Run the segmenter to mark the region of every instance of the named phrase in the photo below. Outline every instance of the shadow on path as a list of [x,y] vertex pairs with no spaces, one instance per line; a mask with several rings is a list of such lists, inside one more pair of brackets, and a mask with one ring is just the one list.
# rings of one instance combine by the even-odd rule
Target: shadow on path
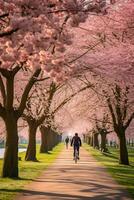
[[[96,200],[130,200],[125,190],[122,189],[112,178],[106,171],[104,167],[103,167],[91,156],[83,149],[81,149],[81,159],[76,165],[72,159],[72,149],[68,149],[63,151],[60,156],[55,163],[38,178],[25,188],[20,190],[14,190],[16,193],[16,191],[20,194],[16,198],[16,200],[91,200],[89,199]],[[13,190],[7,190],[2,189],[0,192],[13,192]]]
[[[93,197],[85,196],[84,193],[82,197],[82,195],[73,195],[65,194],[61,192],[62,193],[55,193],[45,192],[29,190],[22,189],[20,190],[12,190],[4,189],[0,189],[1,192],[14,192],[23,193],[23,198],[30,196],[31,198],[31,195],[34,199],[34,196],[39,196],[39,199],[46,199],[46,197],[52,197],[50,198],[60,200],[62,199],[67,200],[71,199],[71,200],[75,199],[73,200],[86,200],[90,199],[95,200],[109,200],[113,199],[118,200],[122,200],[121,194],[117,193],[115,193],[113,197],[111,199],[111,195],[112,195],[114,194],[102,194],[104,193],[97,195],[97,194]],[[83,193],[86,192],[91,192],[86,190],[87,191],[82,191]],[[36,197],[35,198],[36,200]]]

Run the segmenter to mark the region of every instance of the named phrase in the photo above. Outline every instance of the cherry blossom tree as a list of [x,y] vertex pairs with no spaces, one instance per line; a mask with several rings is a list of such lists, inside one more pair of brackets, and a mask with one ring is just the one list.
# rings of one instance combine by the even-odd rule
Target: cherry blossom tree
[[[108,11],[108,15],[95,15],[88,19],[88,20],[76,29],[79,33],[75,39],[75,54],[70,51],[70,62],[74,61],[77,65],[77,70],[81,71],[81,73],[86,70],[98,75],[103,75],[109,79],[116,80],[124,81],[133,83],[133,60],[134,56],[133,51],[134,46],[133,31],[134,31],[133,27],[134,21],[133,17],[134,11],[133,9],[134,5],[133,1],[119,1],[112,7]],[[81,42],[77,43],[78,39]],[[128,10],[130,11],[128,14]]]
[[[92,19],[90,24],[85,23],[86,27],[80,27],[86,31],[84,39],[84,41],[86,37],[86,43],[85,47],[86,49],[84,53],[75,57],[72,61],[79,62],[79,70],[82,74],[84,70],[92,73],[94,77],[97,76],[105,77],[105,84],[107,83],[107,79],[110,83],[117,82],[117,87],[113,88],[113,92],[106,94],[111,98],[107,102],[109,109],[110,113],[114,113],[110,116],[114,117],[118,127],[118,131],[123,131],[122,138],[119,136],[120,146],[120,163],[129,164],[126,146],[125,137],[125,131],[130,124],[133,118],[133,108],[127,112],[127,116],[125,113],[125,107],[129,108],[127,101],[129,101],[133,98],[133,94],[131,89],[131,97],[124,97],[128,95],[127,92],[127,87],[133,87],[133,74],[134,45],[133,28],[134,20],[133,16],[134,12],[134,2],[130,0],[131,1],[123,1],[116,4],[110,11],[108,15],[102,16],[94,16]],[[102,92],[101,88],[97,88],[96,92],[103,96],[101,93]],[[102,87],[106,88],[106,87],[110,88],[109,84]],[[90,38],[91,32],[94,38]],[[113,129],[117,134],[117,129]],[[95,44],[91,47],[90,43]],[[125,90],[124,84],[127,86]],[[125,114],[125,119],[122,118]],[[124,159],[122,158],[124,153]],[[85,40],[82,44],[84,45]],[[114,98],[114,103],[112,102]],[[119,133],[116,135],[121,135]],[[124,103],[124,108],[123,105],[123,101]],[[120,119],[120,122],[117,120]]]
[[55,122],[54,121],[54,116],[49,116],[49,120],[48,117],[46,121],[44,121],[44,122],[40,127],[41,138],[40,153],[47,153],[52,150],[55,145],[57,145],[60,141],[61,143],[61,134],[57,127],[56,126]]
[[[94,2],[79,0],[69,0],[64,1],[58,0],[40,0],[36,1],[30,0],[18,0],[17,2],[14,0],[2,0],[0,3],[0,84],[1,94],[0,115],[4,121],[6,126],[6,141],[4,163],[2,177],[18,177],[18,144],[17,121],[21,116],[25,108],[27,99],[30,91],[37,79],[41,73],[41,69],[45,72],[56,78],[57,81],[62,80],[66,73],[68,66],[65,61],[63,54],[67,46],[72,43],[70,34],[67,27],[76,27],[80,23],[85,21],[89,13],[105,13],[105,9],[106,3],[103,1],[92,1]],[[16,76],[22,68],[24,70],[33,70],[33,74],[27,84],[21,97],[21,101],[18,107],[14,107],[14,81]]]
[[116,85],[112,92],[113,92],[113,98],[106,94],[107,102],[108,107],[110,112],[111,118],[112,118],[113,128],[117,135],[119,140],[120,153],[120,157],[119,161],[121,165],[122,164],[129,165],[128,155],[126,143],[126,138],[125,133],[130,124],[134,117],[134,111],[129,108],[130,106],[128,97],[129,95],[129,89],[127,86],[124,91],[119,85]]
[[[54,82],[49,80],[47,84],[44,83],[45,87],[44,89],[41,85],[40,87],[36,85],[35,89],[34,90],[28,99],[25,112],[23,114],[23,119],[27,121],[29,129],[29,139],[28,146],[25,159],[28,161],[37,161],[36,154],[36,133],[39,126],[41,126],[40,131],[41,129],[41,150],[47,148],[43,145],[45,145],[44,140],[46,140],[45,136],[51,138],[52,143],[53,142],[52,133],[54,137],[55,136],[53,127],[52,125],[55,113],[57,112],[69,101],[80,92],[81,92],[85,90],[90,86],[87,86],[83,87],[77,91],[70,93],[65,92],[65,96],[64,97],[65,84],[67,83],[61,84],[57,84]],[[55,96],[59,96],[55,98],[57,102],[60,94],[62,97],[61,99],[56,106],[52,106],[54,99]],[[46,136],[44,133],[46,130]],[[43,152],[40,150],[41,154]]]
[[[18,120],[22,114],[25,108],[26,102],[26,100],[28,96],[28,94],[31,88],[35,82],[35,78],[39,75],[40,71],[41,70],[37,70],[30,79],[22,95],[20,104],[19,105],[17,110],[16,107],[13,107],[14,97],[14,77],[20,68],[19,67],[15,67],[13,70],[9,71],[1,68],[0,70],[3,76],[5,77],[6,81],[6,85],[4,86],[3,82],[1,82],[2,86],[3,100],[3,106],[1,105],[0,111],[1,116],[5,123],[7,135],[6,137],[5,152],[4,162],[3,171],[3,176],[13,176],[17,176],[18,172],[18,167],[17,169],[18,163],[18,155],[17,157],[18,151],[18,141],[17,122]],[[16,165],[16,169],[15,171],[15,167]]]
[[100,149],[102,152],[106,152],[109,150],[106,148],[107,134],[108,134],[113,131],[109,130],[110,127],[109,124],[110,123],[108,118],[108,114],[104,114],[103,119],[102,117],[102,122],[101,120],[97,120],[97,117],[95,122],[96,126],[96,131],[99,135],[100,133],[101,139],[101,144]]
[[[113,83],[110,78],[108,81],[106,77],[99,77],[93,76],[93,82],[92,80],[90,76],[91,75],[86,74],[86,76],[81,77],[78,79],[87,84],[91,83],[89,84],[93,87],[91,87],[86,91],[82,102],[81,97],[82,96],[78,96],[77,101],[73,102],[71,102],[70,107],[74,113],[74,118],[77,120],[79,116],[81,119],[85,118],[91,122],[92,122],[92,126],[90,126],[88,130],[90,130],[92,134],[89,134],[91,138],[89,142],[93,145],[93,129],[94,125],[93,125],[96,120],[94,116],[95,115],[97,115],[97,132],[100,132],[102,140],[102,148],[106,149],[105,148],[105,143],[106,135],[109,131],[107,126],[109,123],[110,129],[110,133],[112,131],[116,133],[119,141],[120,153],[120,157],[119,162],[122,164],[129,164],[128,157],[126,142],[126,131],[132,121],[134,117],[134,105],[133,103],[134,91],[132,83],[129,84],[125,82],[127,81],[122,82],[115,80]],[[105,116],[104,113],[109,116],[108,124],[106,123],[107,121]]]
[[27,101],[26,110],[23,114],[23,119],[27,121],[29,129],[29,139],[28,146],[25,159],[28,161],[35,161],[37,160],[36,155],[36,135],[38,127],[46,120],[49,119],[49,111],[52,99],[53,99],[53,95],[54,95],[58,87],[54,82],[50,82],[49,86],[43,89],[40,87],[36,86],[34,89],[34,90],[31,95]]

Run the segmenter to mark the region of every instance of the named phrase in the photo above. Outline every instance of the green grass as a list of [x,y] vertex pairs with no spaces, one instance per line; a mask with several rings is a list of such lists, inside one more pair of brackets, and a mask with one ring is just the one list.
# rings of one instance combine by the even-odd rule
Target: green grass
[[86,143],[84,146],[86,150],[90,152],[100,163],[104,165],[113,177],[117,182],[125,187],[133,198],[134,198],[134,148],[128,148],[130,164],[130,166],[127,166],[118,164],[119,150],[113,147],[114,148],[109,148],[109,152],[111,153],[102,153],[98,150],[94,149],[88,145]]
[[[20,179],[16,180],[11,179],[7,178],[0,178],[0,200],[12,200],[16,194],[22,190],[24,186],[34,179],[40,175],[42,171],[52,164],[59,154],[63,148],[63,144],[60,144],[54,148],[49,154],[43,154],[37,153],[37,157],[39,161],[40,162],[34,162],[24,161],[25,152],[21,153],[19,153],[19,155],[22,159],[22,161],[19,161],[19,173]],[[1,173],[2,165],[2,158],[0,161],[0,171]],[[37,145],[37,152],[39,152],[39,145]]]
[[[18,144],[19,148],[26,148],[27,144],[19,144],[19,146]],[[0,144],[0,148],[4,148],[5,145],[4,144]]]

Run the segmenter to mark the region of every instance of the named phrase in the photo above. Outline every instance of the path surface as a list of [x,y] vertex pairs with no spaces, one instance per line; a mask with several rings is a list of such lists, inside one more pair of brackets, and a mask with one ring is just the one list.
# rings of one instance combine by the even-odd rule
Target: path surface
[[72,159],[72,149],[67,150],[65,149],[60,155],[56,162],[37,179],[31,183],[28,187],[24,189],[23,193],[16,198],[16,200],[131,200],[127,196],[124,190],[122,190],[120,186],[112,179],[110,175],[108,175],[105,169],[91,156],[89,154],[85,149],[81,149],[81,160],[76,165]]

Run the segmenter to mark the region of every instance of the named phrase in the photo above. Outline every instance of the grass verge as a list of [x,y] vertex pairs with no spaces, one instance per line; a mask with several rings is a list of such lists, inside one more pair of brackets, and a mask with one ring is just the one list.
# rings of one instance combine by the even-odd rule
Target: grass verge
[[[40,175],[42,171],[51,165],[55,160],[63,148],[64,144],[60,144],[54,148],[53,151],[49,152],[49,154],[43,154],[37,153],[37,157],[39,161],[40,162],[34,162],[24,161],[25,153],[26,152],[19,153],[19,157],[21,157],[22,161],[19,161],[19,173],[20,179],[15,180],[7,178],[0,178],[0,200],[12,200],[17,193],[23,190],[22,189],[22,188],[31,181]],[[3,159],[2,161],[2,158],[0,161],[0,171],[1,173]],[[37,145],[37,152],[39,152],[39,145]]]
[[108,149],[110,153],[103,153],[98,150],[94,149],[88,145],[86,144],[85,143],[84,147],[87,151],[91,153],[98,161],[106,167],[108,171],[117,182],[125,187],[128,191],[133,199],[134,199],[134,148],[128,148],[129,158],[130,162],[130,166],[122,165],[118,164],[119,150],[113,147]]

